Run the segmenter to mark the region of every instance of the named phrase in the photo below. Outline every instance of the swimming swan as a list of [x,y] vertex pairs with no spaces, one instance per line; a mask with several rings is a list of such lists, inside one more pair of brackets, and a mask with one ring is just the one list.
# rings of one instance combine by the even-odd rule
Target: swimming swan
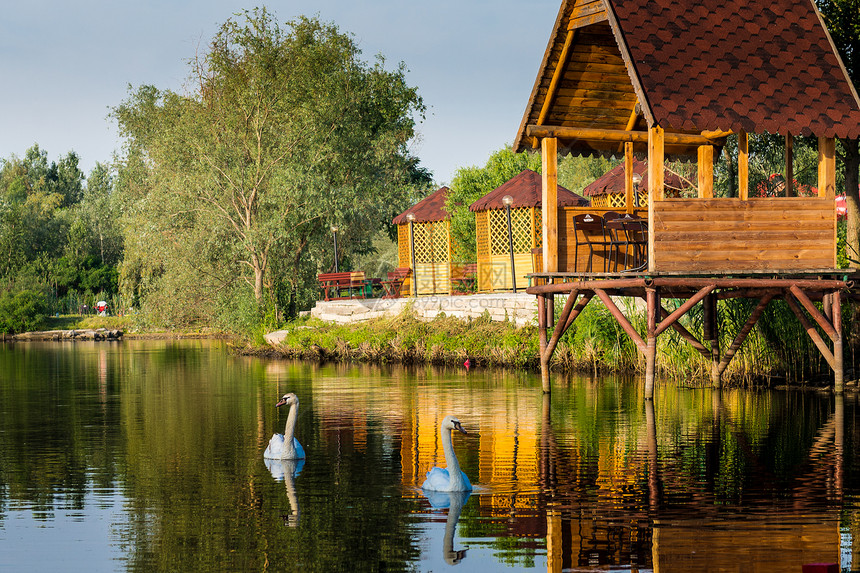
[[456,417],[448,416],[442,421],[441,432],[441,437],[447,468],[435,467],[428,471],[422,489],[433,491],[471,491],[472,487],[468,478],[461,470],[452,444],[451,431],[457,428],[462,434],[467,434]]
[[269,459],[283,460],[288,459],[305,459],[305,454],[303,448],[294,435],[297,418],[299,401],[296,395],[292,393],[288,393],[283,396],[275,406],[290,405],[289,413],[286,422],[284,434],[275,433],[272,437],[264,453],[264,458]]

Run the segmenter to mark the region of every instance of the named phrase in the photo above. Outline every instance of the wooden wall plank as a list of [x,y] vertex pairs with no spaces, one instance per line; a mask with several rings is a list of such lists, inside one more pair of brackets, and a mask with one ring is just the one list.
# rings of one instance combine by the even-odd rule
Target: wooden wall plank
[[707,271],[719,272],[742,271],[824,270],[833,268],[835,248],[835,201],[815,198],[776,198],[747,200],[729,199],[692,200],[672,199],[654,202],[652,222],[655,271],[664,272]]

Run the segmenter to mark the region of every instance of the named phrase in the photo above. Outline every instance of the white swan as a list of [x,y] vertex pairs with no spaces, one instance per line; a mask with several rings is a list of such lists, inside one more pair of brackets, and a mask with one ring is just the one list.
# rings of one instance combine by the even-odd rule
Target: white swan
[[289,411],[285,427],[285,434],[274,433],[264,453],[264,458],[280,460],[291,459],[305,459],[304,449],[294,436],[298,412],[299,401],[296,395],[292,393],[288,393],[283,396],[275,406],[290,405]]
[[468,434],[462,427],[460,422],[455,416],[448,416],[442,421],[441,432],[441,437],[447,468],[435,467],[428,471],[422,489],[433,491],[444,491],[448,492],[455,491],[471,491],[472,487],[467,476],[460,468],[459,463],[453,448],[451,434],[452,430],[456,429],[464,434]]

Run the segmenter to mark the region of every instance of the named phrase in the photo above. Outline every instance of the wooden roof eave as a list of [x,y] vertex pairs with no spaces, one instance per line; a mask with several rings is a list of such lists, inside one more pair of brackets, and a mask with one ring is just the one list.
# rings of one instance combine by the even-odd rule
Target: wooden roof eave
[[620,51],[636,95],[641,107],[641,111],[644,116],[649,127],[653,127],[655,123],[651,106],[638,74],[632,60],[627,43],[621,30],[614,9],[609,0],[603,0],[609,23],[617,45]]
[[556,20],[552,28],[553,32],[550,36],[536,79],[523,115],[517,136],[513,144],[513,149],[516,153],[524,144],[523,139],[531,111],[535,104],[541,81],[546,71],[553,46],[560,31],[562,21],[566,12],[569,3],[575,0],[564,0],[561,4]]

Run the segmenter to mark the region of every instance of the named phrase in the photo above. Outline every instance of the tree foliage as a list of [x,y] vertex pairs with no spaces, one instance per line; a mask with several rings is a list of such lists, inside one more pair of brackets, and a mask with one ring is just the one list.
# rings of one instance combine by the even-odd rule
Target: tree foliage
[[344,255],[369,249],[371,236],[396,208],[404,206],[412,184],[429,180],[407,149],[424,106],[415,88],[406,84],[404,65],[388,71],[381,56],[371,65],[362,61],[355,40],[331,25],[303,16],[282,28],[264,8],[227,21],[214,37],[207,52],[192,61],[187,95],[143,85],[113,111],[127,144],[119,184],[127,201],[126,259],[122,282],[144,302],[194,309],[185,319],[214,317],[237,297],[248,305],[272,303],[281,308],[306,303],[315,274],[332,264],[329,226],[337,224]]

